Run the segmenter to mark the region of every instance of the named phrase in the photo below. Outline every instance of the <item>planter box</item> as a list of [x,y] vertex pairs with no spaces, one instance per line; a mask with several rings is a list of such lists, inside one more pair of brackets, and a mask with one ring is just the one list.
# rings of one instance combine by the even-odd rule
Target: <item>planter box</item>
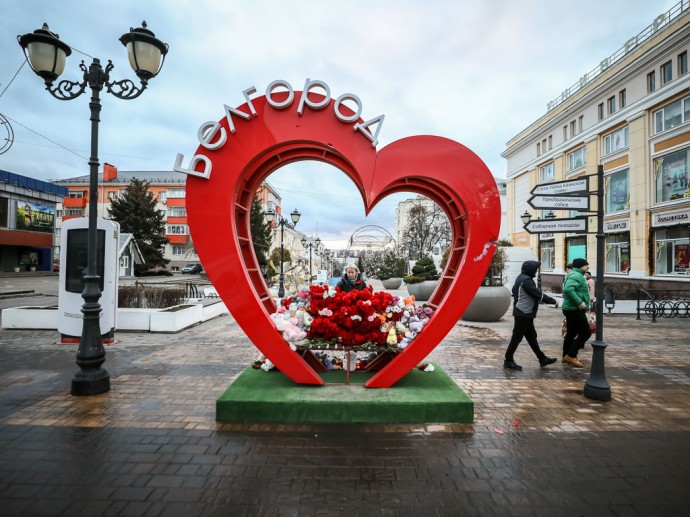
[[435,290],[437,286],[438,282],[437,280],[429,280],[418,283],[412,284],[406,284],[407,290],[410,295],[414,295],[416,301],[428,301]]
[[2,328],[11,329],[45,329],[52,330],[57,329],[58,323],[58,312],[57,307],[28,307],[21,307],[9,308],[2,310]]
[[504,286],[480,286],[472,301],[462,316],[462,320],[481,322],[492,322],[499,321],[506,313],[510,306],[512,298],[510,290]]
[[151,313],[150,318],[150,332],[177,332],[196,324],[202,321],[203,309],[202,305],[179,305]]
[[399,289],[402,283],[402,278],[393,277],[385,280],[382,280],[382,282],[384,289],[391,290]]
[[150,331],[150,316],[153,310],[152,309],[132,308],[117,308],[117,320],[116,330],[121,331]]
[[225,305],[222,301],[218,301],[218,302],[206,305],[202,307],[202,323],[216,317],[229,313],[229,311]]

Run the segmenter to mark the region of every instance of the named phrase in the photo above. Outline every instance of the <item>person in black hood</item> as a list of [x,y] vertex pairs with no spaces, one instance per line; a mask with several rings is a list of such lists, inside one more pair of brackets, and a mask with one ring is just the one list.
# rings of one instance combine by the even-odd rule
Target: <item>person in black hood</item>
[[525,261],[522,265],[521,273],[516,279],[512,290],[514,305],[513,311],[514,321],[514,326],[511,339],[505,354],[504,369],[523,370],[514,360],[514,354],[524,336],[537,357],[542,368],[556,362],[556,358],[549,358],[541,351],[537,339],[537,334],[534,323],[539,303],[553,304],[558,308],[558,301],[545,294],[536,286],[534,280],[541,263],[537,261]]

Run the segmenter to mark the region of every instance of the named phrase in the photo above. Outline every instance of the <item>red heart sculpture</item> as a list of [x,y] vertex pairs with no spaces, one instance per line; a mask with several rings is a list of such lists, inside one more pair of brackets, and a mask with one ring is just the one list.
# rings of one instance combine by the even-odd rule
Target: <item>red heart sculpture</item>
[[[346,173],[360,191],[367,214],[384,197],[397,192],[417,192],[434,200],[448,215],[453,233],[452,248],[446,268],[429,303],[437,308],[435,314],[419,335],[387,365],[365,384],[372,388],[390,387],[422,361],[441,341],[458,321],[479,287],[491,261],[500,224],[500,201],[495,181],[487,167],[473,152],[455,141],[435,136],[413,136],[396,141],[377,152],[369,140],[334,115],[332,100],[324,110],[306,110],[299,116],[296,108],[276,109],[260,97],[251,100],[257,115],[248,120],[233,118],[236,131],[230,133],[227,118],[220,121],[227,134],[227,142],[215,150],[199,147],[196,154],[206,156],[213,168],[206,170],[208,177],[189,176],[187,182],[187,216],[195,248],[212,283],[235,319],[251,341],[278,369],[297,383],[320,385],[324,382],[301,357],[289,348],[269,317],[275,310],[275,303],[262,277],[251,243],[249,215],[257,187],[276,169],[294,161],[315,160],[331,164]],[[250,113],[246,104],[237,109]]]

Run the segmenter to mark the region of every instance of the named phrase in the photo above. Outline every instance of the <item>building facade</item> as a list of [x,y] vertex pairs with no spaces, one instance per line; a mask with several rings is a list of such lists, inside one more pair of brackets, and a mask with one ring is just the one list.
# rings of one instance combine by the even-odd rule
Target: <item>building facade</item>
[[0,170],[0,271],[51,271],[53,267],[54,231],[56,223],[57,207],[67,193],[65,188],[46,182]]
[[[623,46],[547,105],[547,113],[509,141],[502,155],[507,161],[508,232],[513,245],[533,247],[542,261],[542,280],[545,286],[561,286],[565,264],[578,257],[586,258],[594,268],[596,264],[596,217],[589,216],[589,234],[530,234],[524,231],[521,216],[526,210],[535,220],[555,215],[558,219],[579,216],[580,212],[559,210],[533,210],[528,204],[531,190],[539,184],[590,177],[590,192],[597,191],[596,174],[599,164],[604,168],[605,279],[607,284],[628,283],[648,287],[690,287],[690,126],[690,75],[688,71],[688,53],[690,49],[690,1],[683,0],[667,12],[660,15],[643,31],[629,39]],[[596,210],[596,197],[591,196],[590,206]]]

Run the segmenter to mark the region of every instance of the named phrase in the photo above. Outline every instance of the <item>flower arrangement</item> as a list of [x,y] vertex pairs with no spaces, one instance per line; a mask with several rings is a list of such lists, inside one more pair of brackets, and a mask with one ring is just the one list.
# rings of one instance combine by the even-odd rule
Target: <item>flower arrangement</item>
[[312,285],[303,288],[294,296],[285,298],[276,313],[270,316],[285,338],[295,349],[298,343],[302,347],[330,345],[337,347],[357,347],[364,350],[385,347],[402,349],[412,341],[429,321],[435,311],[429,306],[415,306],[414,297],[404,298],[392,295],[386,291],[374,292],[371,286],[361,291],[340,292],[340,289],[327,286]]

